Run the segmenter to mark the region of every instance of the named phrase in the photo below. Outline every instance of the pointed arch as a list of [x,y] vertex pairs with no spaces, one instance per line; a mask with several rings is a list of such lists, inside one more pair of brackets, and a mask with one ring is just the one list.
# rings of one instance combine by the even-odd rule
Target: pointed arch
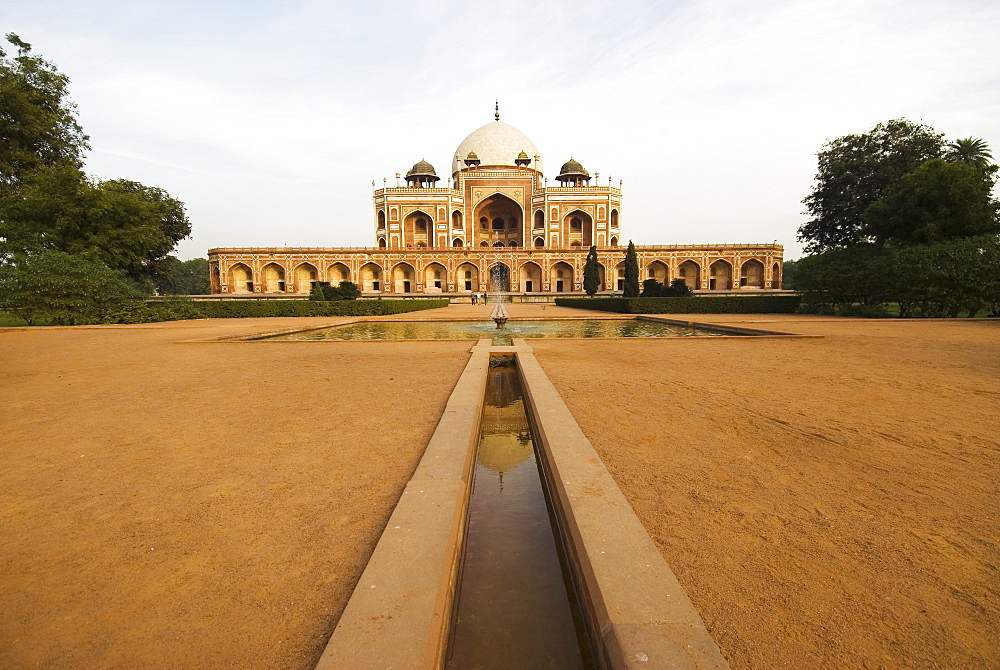
[[253,292],[253,273],[250,267],[243,263],[237,263],[229,267],[229,284],[231,292],[240,293],[246,293]]
[[453,247],[460,248],[464,246],[464,242],[461,238],[457,237],[453,239],[452,244]]
[[666,264],[661,261],[652,261],[647,267],[646,278],[650,279],[654,279],[660,283],[665,285],[669,285],[669,270]]
[[564,247],[588,247],[594,245],[594,224],[592,216],[588,213],[580,209],[574,209],[563,218],[562,230]]
[[481,291],[480,278],[480,272],[478,266],[471,262],[465,262],[456,267],[456,286],[460,292]]
[[519,283],[523,291],[529,293],[542,291],[543,284],[541,267],[536,263],[532,261],[528,261],[521,265],[518,272]]
[[294,290],[298,293],[309,293],[312,288],[312,282],[319,280],[319,274],[317,269],[311,262],[302,262],[296,266],[293,273],[294,279]]
[[423,247],[434,246],[434,216],[421,208],[416,208],[406,213],[403,218],[402,233],[404,247]]
[[573,270],[572,266],[562,260],[553,264],[550,269],[550,283],[553,292],[571,292],[573,289]]
[[378,263],[372,262],[368,262],[361,266],[359,270],[360,286],[362,292],[379,292],[382,288],[382,279],[383,269]]
[[535,211],[534,216],[533,230],[537,231],[544,230],[545,226],[545,218],[543,210],[539,209]]
[[520,204],[508,196],[498,191],[494,192],[480,199],[473,209],[473,218],[479,222],[477,233],[481,239],[489,240],[491,244],[498,241],[504,241],[504,246],[511,241],[515,241],[519,247],[524,245],[522,225],[524,218],[524,212]]
[[[211,293],[220,293],[222,289],[221,271],[218,265],[213,265],[211,272],[211,287],[210,289]],[[252,282],[250,288],[252,291]]]
[[262,282],[265,292],[270,293],[285,292],[285,268],[276,262],[271,262],[262,267],[261,272]]
[[611,236],[609,246],[613,248],[617,248],[619,245],[619,238],[616,236]]
[[414,290],[415,276],[415,272],[413,266],[406,262],[400,262],[395,265],[392,270],[392,293],[410,293]]
[[765,288],[764,279],[765,269],[763,263],[757,259],[750,259],[743,263],[740,270],[740,286],[750,288]]
[[771,286],[772,289],[779,289],[783,288],[782,283],[782,267],[780,263],[776,262],[772,265]]
[[679,264],[677,272],[679,278],[684,280],[689,289],[694,290],[700,289],[701,274],[701,268],[699,264],[691,259],[688,259]]
[[327,269],[326,276],[326,280],[330,282],[332,286],[337,286],[340,282],[347,281],[351,281],[351,275],[350,268],[345,264],[341,262],[337,262],[330,265]]
[[489,267],[488,275],[489,287],[489,291],[494,293],[503,292],[509,292],[511,289],[511,273],[510,268],[506,263],[500,262],[496,262]]
[[444,265],[436,262],[432,262],[425,265],[423,273],[424,279],[423,283],[425,292],[438,292],[447,290],[448,280],[448,272]]
[[711,264],[709,268],[709,290],[730,290],[732,287],[732,265],[727,261],[723,259],[718,259]]
[[625,280],[625,269],[624,260],[615,266],[615,279],[614,290],[621,292],[624,292]]
[[542,236],[538,236],[534,238],[534,246],[537,248],[541,248],[545,246],[544,237]]

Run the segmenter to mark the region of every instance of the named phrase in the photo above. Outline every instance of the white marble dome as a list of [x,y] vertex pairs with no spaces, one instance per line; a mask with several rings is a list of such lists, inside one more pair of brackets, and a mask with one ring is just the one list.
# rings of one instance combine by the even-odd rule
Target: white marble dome
[[532,161],[529,166],[541,172],[543,168],[541,158],[535,164],[534,157],[540,153],[534,143],[518,129],[500,121],[492,121],[474,131],[463,140],[455,151],[458,159],[453,158],[453,173],[465,168],[464,160],[470,152],[474,152],[480,161],[480,167],[495,166],[515,166],[515,160],[523,150]]

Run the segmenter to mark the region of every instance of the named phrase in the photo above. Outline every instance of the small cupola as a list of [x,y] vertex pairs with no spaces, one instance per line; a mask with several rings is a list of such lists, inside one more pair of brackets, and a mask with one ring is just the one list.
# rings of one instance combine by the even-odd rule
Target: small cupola
[[470,151],[466,158],[464,160],[466,167],[476,167],[480,165],[480,160],[474,151]]
[[590,176],[588,171],[578,162],[571,157],[561,168],[556,180],[560,182],[562,186],[576,186],[589,185]]
[[529,167],[531,160],[526,152],[522,150],[519,154],[515,160],[515,165],[522,167]]
[[407,172],[406,177],[407,185],[413,187],[431,187],[439,178],[436,174],[434,167],[423,159],[418,162]]

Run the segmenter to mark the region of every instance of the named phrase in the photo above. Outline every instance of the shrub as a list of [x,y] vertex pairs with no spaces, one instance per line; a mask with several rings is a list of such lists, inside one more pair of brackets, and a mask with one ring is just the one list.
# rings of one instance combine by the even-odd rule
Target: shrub
[[57,324],[79,324],[107,322],[111,315],[122,310],[140,310],[142,295],[129,286],[122,273],[111,269],[95,258],[87,254],[73,255],[53,250],[42,250],[33,253],[14,256],[7,265],[0,267],[0,307],[16,314],[32,326],[38,319]]

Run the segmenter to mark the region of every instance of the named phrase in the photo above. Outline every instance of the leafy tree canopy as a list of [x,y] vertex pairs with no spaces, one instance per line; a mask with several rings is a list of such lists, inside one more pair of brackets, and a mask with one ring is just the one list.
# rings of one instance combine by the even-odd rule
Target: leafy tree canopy
[[108,315],[128,305],[135,305],[142,296],[129,285],[120,272],[110,269],[92,254],[71,255],[57,250],[42,250],[27,254],[19,254],[11,258],[9,263],[0,266],[0,308],[15,313],[32,325],[38,318],[54,323],[74,324],[101,321]]
[[12,33],[8,33],[7,41],[18,49],[18,55],[12,58],[0,47],[0,169],[0,189],[13,187],[28,173],[42,167],[64,164],[79,168],[82,164],[83,152],[88,148],[87,139],[76,119],[76,108],[68,96],[68,78],[57,70],[54,65],[31,53],[31,46]]
[[182,203],[161,189],[126,180],[92,181],[74,166],[64,164],[36,170],[28,174],[16,190],[0,194],[0,253],[5,255],[26,253],[41,249],[52,249],[72,254],[94,251],[102,261],[112,269],[123,271],[134,280],[148,285],[152,279],[160,276],[167,256],[179,241],[190,234],[191,227]]
[[99,181],[90,179],[80,170],[88,141],[76,120],[75,106],[68,98],[68,78],[47,61],[31,54],[31,46],[12,33],[6,39],[18,49],[18,56],[10,58],[0,49],[0,263],[9,262],[14,255],[29,255],[45,249],[73,254],[92,253],[111,269],[125,272],[130,279],[148,288],[162,275],[167,256],[179,241],[190,234],[191,227],[182,204],[161,189],[126,180]]
[[993,174],[997,168],[976,169],[965,162],[948,162],[939,158],[926,161],[911,173],[903,176],[898,183],[868,208],[863,215],[864,233],[878,243],[931,243],[992,233],[1000,233],[1000,219],[998,215],[998,203],[992,198]]
[[160,267],[161,278],[156,282],[157,291],[162,295],[204,295],[211,292],[208,259],[198,258],[186,261],[182,261],[174,256],[167,256]]
[[846,135],[826,143],[818,155],[818,171],[812,193],[803,201],[812,219],[799,228],[798,239],[804,242],[806,251],[811,253],[858,244],[870,241],[862,219],[864,212],[902,178],[927,160],[941,156],[944,135],[937,133],[929,126],[902,119],[895,119],[878,125],[866,133]]

